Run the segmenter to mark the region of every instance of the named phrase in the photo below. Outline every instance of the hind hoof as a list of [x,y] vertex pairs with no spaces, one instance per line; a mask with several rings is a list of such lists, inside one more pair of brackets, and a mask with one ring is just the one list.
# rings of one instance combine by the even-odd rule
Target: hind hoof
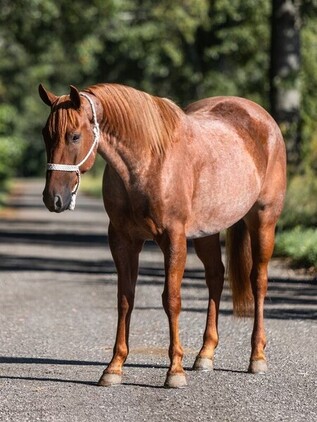
[[266,361],[262,359],[263,360],[251,360],[249,367],[248,372],[254,374],[265,374],[267,371],[268,370]]
[[171,375],[167,375],[166,380],[164,386],[166,388],[183,388],[187,386],[187,382],[186,379],[185,374],[169,374]]
[[197,357],[195,361],[193,366],[193,370],[202,371],[212,371],[213,369],[213,360],[208,358],[201,357]]
[[122,382],[122,375],[111,373],[104,373],[98,382],[98,386],[108,387],[111,386],[116,386],[121,384]]

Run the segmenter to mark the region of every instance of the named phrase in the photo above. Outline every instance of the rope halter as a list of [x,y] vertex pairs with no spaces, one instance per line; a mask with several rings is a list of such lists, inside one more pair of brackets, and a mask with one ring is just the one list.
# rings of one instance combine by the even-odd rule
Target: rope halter
[[73,165],[63,164],[47,163],[47,170],[54,171],[76,172],[78,179],[77,183],[73,192],[72,191],[72,196],[70,204],[68,208],[70,210],[75,210],[77,192],[78,192],[80,181],[81,171],[80,173],[80,168],[87,160],[93,151],[95,147],[98,143],[100,138],[100,130],[99,125],[97,119],[96,111],[94,103],[88,95],[84,93],[80,93],[81,96],[85,97],[88,101],[91,107],[93,119],[93,131],[94,139],[92,144],[89,150],[84,158],[77,164]]

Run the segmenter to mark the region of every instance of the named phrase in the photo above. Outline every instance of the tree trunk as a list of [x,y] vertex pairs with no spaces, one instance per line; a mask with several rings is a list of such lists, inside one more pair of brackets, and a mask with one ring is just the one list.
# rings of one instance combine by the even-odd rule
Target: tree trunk
[[272,0],[271,37],[271,55],[270,78],[270,96],[271,112],[281,129],[286,141],[289,163],[294,165],[298,164],[300,156],[300,138],[299,133],[300,111],[300,92],[299,81],[300,59],[300,25],[299,6],[300,0]]

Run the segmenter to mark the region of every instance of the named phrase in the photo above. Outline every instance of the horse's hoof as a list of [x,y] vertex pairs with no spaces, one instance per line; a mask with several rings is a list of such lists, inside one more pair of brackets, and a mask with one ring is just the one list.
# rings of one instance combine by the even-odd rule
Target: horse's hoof
[[122,382],[122,375],[117,374],[113,373],[104,373],[98,382],[98,386],[108,387],[111,386],[116,386],[121,384]]
[[187,386],[187,383],[185,374],[169,374],[171,375],[167,375],[166,380],[164,386],[166,388],[183,388]]
[[213,360],[208,358],[202,357],[197,357],[195,361],[193,366],[193,370],[202,371],[212,371],[213,369]]
[[267,364],[265,360],[261,359],[262,360],[251,360],[249,367],[248,372],[254,374],[265,374],[267,371]]

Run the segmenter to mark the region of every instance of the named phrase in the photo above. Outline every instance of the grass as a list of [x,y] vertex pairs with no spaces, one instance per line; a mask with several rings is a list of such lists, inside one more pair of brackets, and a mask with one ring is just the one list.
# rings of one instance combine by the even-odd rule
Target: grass
[[275,250],[275,255],[283,257],[290,257],[296,266],[307,267],[317,267],[317,228],[305,228],[298,226],[297,227],[278,233],[276,237]]

